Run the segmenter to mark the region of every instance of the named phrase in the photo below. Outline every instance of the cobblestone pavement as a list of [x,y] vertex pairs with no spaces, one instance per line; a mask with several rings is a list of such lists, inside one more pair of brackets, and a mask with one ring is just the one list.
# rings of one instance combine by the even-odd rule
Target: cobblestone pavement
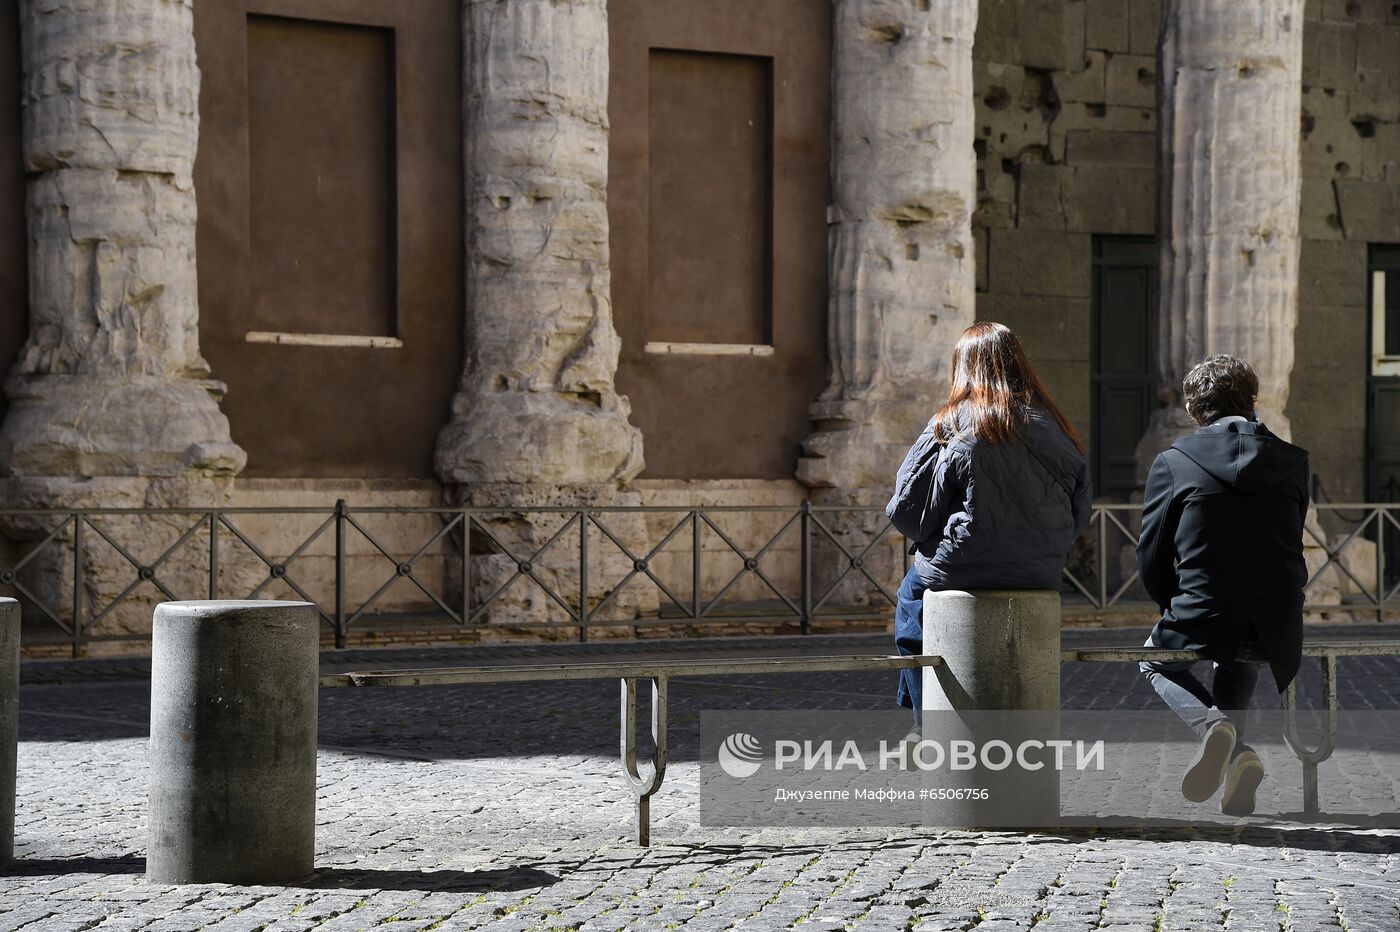
[[[0,878],[0,930],[290,930],[565,929],[835,929],[1004,930],[1400,930],[1400,831],[1355,824],[1316,824],[1276,817],[1215,829],[1106,829],[1079,832],[945,832],[929,829],[740,829],[697,824],[698,713],[707,708],[884,709],[893,693],[889,674],[712,678],[673,681],[670,691],[674,764],[654,805],[653,848],[631,845],[631,803],[617,764],[616,685],[610,682],[322,691],[317,876],[292,887],[164,886],[144,882],[145,742],[149,684],[137,678],[28,676],[22,697],[16,866]],[[1129,665],[1066,665],[1065,705],[1074,708],[1149,708],[1155,699]],[[1343,660],[1342,703],[1351,708],[1400,709],[1400,660]],[[376,654],[365,667],[459,661],[453,654]],[[884,651],[884,640],[850,639],[850,652]],[[1132,644],[1136,631],[1083,636]]]

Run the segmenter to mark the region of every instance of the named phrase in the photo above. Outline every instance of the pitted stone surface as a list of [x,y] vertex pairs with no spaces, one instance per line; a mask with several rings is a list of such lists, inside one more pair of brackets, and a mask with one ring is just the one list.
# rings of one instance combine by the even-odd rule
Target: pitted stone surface
[[1302,105],[1303,0],[1244,0],[1224,6],[1200,0],[1167,0],[1162,21],[1160,127],[1160,291],[1157,368],[1161,405],[1139,447],[1139,470],[1144,478],[1153,457],[1192,426],[1181,407],[1180,386],[1191,366],[1208,354],[1231,353],[1251,361],[1260,375],[1260,418],[1286,440],[1291,434],[1284,414],[1294,359],[1294,330],[1298,321],[1299,209],[1302,179],[1298,128]]
[[223,391],[199,352],[195,251],[195,195],[191,174],[197,145],[199,72],[195,59],[191,0],[29,0],[22,4],[24,156],[28,172],[30,335],[5,388],[12,404],[0,434],[0,461],[7,476],[131,476],[232,475],[242,468],[246,456],[232,441],[217,402]]
[[949,380],[947,353],[964,327],[973,322],[975,265],[971,221],[976,204],[972,47],[978,4],[961,0],[934,4],[838,0],[833,21],[833,202],[829,210],[830,246],[827,385],[811,409],[819,429],[806,440],[797,475],[807,485],[851,490],[884,486],[929,414],[929,400],[946,396]]
[[580,486],[616,484],[634,478],[643,468],[640,432],[628,423],[630,405],[613,387],[621,343],[612,323],[606,201],[608,140],[607,123],[608,31],[604,0],[469,0],[463,4],[466,127],[467,321],[465,366],[450,422],[439,436],[435,465],[440,478],[451,484],[499,483]]

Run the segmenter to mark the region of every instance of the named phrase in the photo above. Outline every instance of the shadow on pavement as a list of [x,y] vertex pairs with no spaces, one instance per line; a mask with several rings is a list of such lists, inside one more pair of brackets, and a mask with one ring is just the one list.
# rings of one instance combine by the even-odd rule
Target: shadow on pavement
[[91,857],[59,858],[18,858],[0,871],[0,876],[59,876],[73,874],[128,874],[145,873],[145,857],[136,855],[125,855],[111,858]]
[[[1287,828],[1270,825],[1210,826],[1185,821],[1145,826],[1138,820],[1123,818],[1098,819],[1096,826],[1068,827],[1040,836],[1078,842],[1101,838],[1169,842],[1202,841],[1259,847],[1376,854],[1400,854],[1400,836],[1393,834],[1371,834],[1332,827],[1304,828]],[[1345,817],[1329,817],[1328,821],[1331,825]]]
[[313,889],[349,889],[460,893],[508,892],[544,888],[560,881],[557,875],[530,867],[510,867],[472,871],[446,870],[402,870],[359,868],[327,868],[318,870],[310,880],[286,885],[290,887]]
[[[471,871],[449,870],[406,870],[359,868],[326,868],[318,870],[311,878],[278,886],[288,889],[339,889],[467,893],[507,892],[543,888],[559,882],[559,876],[536,868],[516,867]],[[60,876],[77,874],[119,875],[144,874],[146,859],[138,854],[107,858],[91,857],[18,859],[0,872],[0,876]]]

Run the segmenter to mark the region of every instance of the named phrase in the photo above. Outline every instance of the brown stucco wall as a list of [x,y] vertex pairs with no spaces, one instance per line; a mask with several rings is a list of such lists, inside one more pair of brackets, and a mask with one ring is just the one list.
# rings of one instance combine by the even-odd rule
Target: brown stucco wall
[[[643,431],[647,479],[785,479],[793,477],[801,441],[812,430],[807,409],[825,382],[827,205],[829,198],[830,3],[825,0],[711,0],[615,0],[609,5],[610,83],[609,219],[614,314],[622,346],[616,386],[631,399],[632,422]],[[666,92],[694,106],[693,120],[725,133],[764,107],[754,100],[734,101],[723,56],[750,56],[770,69],[770,177],[761,177],[752,157],[734,167],[754,175],[728,187],[731,198],[756,201],[767,197],[768,224],[713,192],[713,197],[677,197],[677,186],[702,187],[715,167],[701,161],[714,155],[659,142],[653,154],[652,139],[659,130],[649,105],[650,49],[683,50],[695,74],[675,74]],[[658,355],[643,351],[651,341],[772,344],[772,356]],[[703,244],[729,242],[736,234],[745,237],[759,261],[735,262],[734,250]],[[659,216],[650,201],[658,196],[685,216]],[[683,262],[656,260],[656,250],[683,251]],[[664,161],[664,178],[653,177],[652,160]],[[676,80],[698,82],[676,88]],[[699,286],[689,298],[683,289]]]
[[[461,74],[460,7],[456,0],[385,4],[370,0],[232,0],[196,6],[195,31],[202,77],[200,142],[195,170],[201,349],[229,391],[222,403],[235,441],[249,453],[245,477],[432,477],[432,452],[461,369],[463,309]],[[364,37],[304,61],[295,56],[296,43],[340,30],[353,35],[392,30],[392,87],[385,89],[392,125],[385,126],[384,107],[335,95],[348,80],[325,82],[324,118],[303,98],[312,126],[290,125],[307,89],[293,80],[299,68],[343,67],[343,77],[362,80],[382,71],[383,60],[363,51]],[[246,333],[273,330],[401,338],[401,349],[250,344]],[[250,73],[248,15],[252,12],[269,41],[252,63],[272,73]],[[270,80],[290,83],[287,100],[278,104]],[[347,139],[357,147],[338,160],[335,147]],[[314,88],[328,76],[309,74],[303,83]],[[387,159],[373,158],[375,145],[389,149]],[[277,158],[291,159],[279,177]],[[375,182],[392,190],[366,191]],[[376,227],[387,214],[390,229]]]

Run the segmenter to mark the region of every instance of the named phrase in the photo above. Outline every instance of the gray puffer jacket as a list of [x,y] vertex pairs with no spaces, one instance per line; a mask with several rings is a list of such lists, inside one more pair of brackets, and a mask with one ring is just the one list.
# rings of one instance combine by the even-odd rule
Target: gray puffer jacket
[[894,526],[910,540],[921,580],[931,589],[1058,589],[1066,556],[1074,540],[1089,525],[1092,497],[1085,459],[1057,423],[1045,412],[1033,410],[1019,440],[997,444],[984,442],[964,429],[948,443],[936,442],[931,421],[907,455],[897,475],[895,491],[886,511]]

